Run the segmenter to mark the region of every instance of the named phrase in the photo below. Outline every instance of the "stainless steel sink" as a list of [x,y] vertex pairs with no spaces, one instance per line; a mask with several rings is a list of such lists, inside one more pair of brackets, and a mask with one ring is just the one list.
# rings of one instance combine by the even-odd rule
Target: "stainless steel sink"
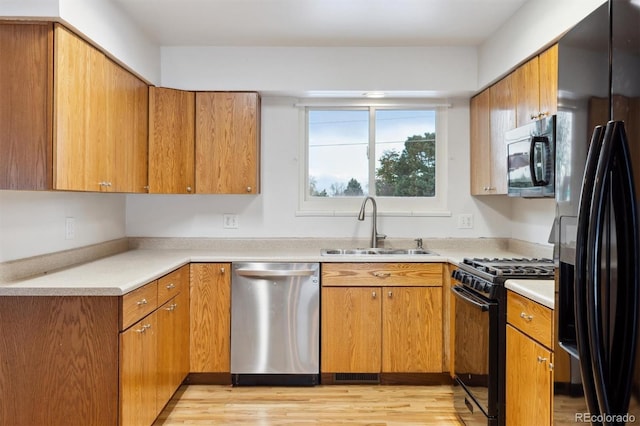
[[333,256],[356,255],[429,255],[438,255],[438,254],[429,250],[421,248],[405,249],[377,248],[367,248],[345,249],[332,248],[330,249],[321,249],[321,256]]

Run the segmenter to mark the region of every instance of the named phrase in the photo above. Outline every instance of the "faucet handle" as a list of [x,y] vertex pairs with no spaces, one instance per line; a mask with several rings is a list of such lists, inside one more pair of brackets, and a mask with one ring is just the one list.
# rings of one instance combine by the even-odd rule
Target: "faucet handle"
[[416,241],[417,247],[418,249],[422,249],[423,247],[423,242],[422,238],[417,238],[413,240]]

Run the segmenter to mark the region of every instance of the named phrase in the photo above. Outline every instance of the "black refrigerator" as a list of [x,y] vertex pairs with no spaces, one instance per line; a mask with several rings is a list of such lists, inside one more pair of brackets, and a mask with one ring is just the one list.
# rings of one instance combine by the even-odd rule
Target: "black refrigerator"
[[620,424],[640,422],[640,352],[638,336],[640,312],[640,265],[638,211],[640,167],[640,0],[609,0],[563,36],[558,43],[558,107],[556,133],[556,205],[554,257],[558,267],[556,277],[556,301],[557,339],[554,403],[554,423],[559,424]]

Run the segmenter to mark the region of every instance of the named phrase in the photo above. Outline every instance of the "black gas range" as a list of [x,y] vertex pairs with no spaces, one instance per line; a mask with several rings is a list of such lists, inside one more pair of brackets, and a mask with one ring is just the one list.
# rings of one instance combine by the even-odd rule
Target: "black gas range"
[[453,273],[452,292],[456,297],[454,325],[455,329],[454,362],[455,370],[454,405],[460,419],[467,425],[505,426],[506,295],[505,282],[509,279],[552,279],[554,275],[554,265],[552,259],[524,258],[465,258]]
[[499,297],[497,293],[503,287],[506,280],[511,279],[553,279],[554,273],[554,264],[552,259],[544,258],[521,258],[464,258],[458,269],[453,273],[452,277],[465,286],[483,294],[486,298],[495,299]]

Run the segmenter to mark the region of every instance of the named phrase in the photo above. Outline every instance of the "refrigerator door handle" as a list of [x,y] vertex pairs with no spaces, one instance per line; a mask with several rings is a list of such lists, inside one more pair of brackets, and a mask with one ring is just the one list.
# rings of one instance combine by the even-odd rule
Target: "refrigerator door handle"
[[574,300],[574,309],[577,346],[579,355],[581,373],[586,402],[591,413],[595,415],[600,414],[593,375],[591,369],[591,351],[589,343],[589,332],[587,320],[587,297],[586,282],[587,271],[586,256],[588,240],[588,231],[590,220],[590,215],[595,177],[604,135],[604,127],[596,125],[592,135],[587,157],[579,204],[577,228],[575,265]]
[[[636,200],[630,154],[623,121],[612,121],[607,124],[595,178],[588,230],[588,243],[586,247],[586,292],[588,329],[591,357],[591,366],[600,412],[604,414],[625,414],[628,409],[633,378],[629,372],[633,371],[637,337],[639,268],[637,263],[638,253],[638,224]],[[612,256],[612,240],[616,246]],[[611,224],[612,219],[615,223],[615,229]]]

